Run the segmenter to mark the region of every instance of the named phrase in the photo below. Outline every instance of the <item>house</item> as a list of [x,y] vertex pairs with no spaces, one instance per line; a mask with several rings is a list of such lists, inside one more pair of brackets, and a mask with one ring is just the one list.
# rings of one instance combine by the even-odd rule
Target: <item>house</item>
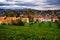
[[51,21],[51,18],[49,16],[45,15],[46,16],[43,16],[45,22]]
[[22,21],[25,22],[29,23],[29,18],[22,18]]
[[[9,23],[10,24],[13,22],[11,21],[15,21],[19,19],[20,19],[20,18],[20,17],[15,18],[17,17],[6,17],[6,19],[3,18],[5,17],[0,17],[0,24],[4,23],[7,24]],[[25,22],[29,23],[29,19],[27,18],[22,18],[21,19],[24,23]]]
[[18,18],[14,17],[6,17],[4,20],[4,17],[0,17],[0,24],[4,23],[7,24],[11,22],[13,20],[14,21],[20,19],[18,16]]
[[54,15],[53,18],[53,22],[55,22],[55,21],[60,19],[57,18],[59,17]]
[[[45,21],[46,22],[51,21],[51,18],[50,17],[46,15],[45,16],[39,15],[41,16],[33,16],[34,21],[38,20],[38,21],[42,22]],[[53,18],[52,19],[54,23],[56,20],[59,20],[57,16],[53,16]]]
[[51,21],[51,19],[47,16],[43,16],[41,15],[39,16],[33,16],[35,22],[37,20],[41,22],[46,21],[44,22]]
[[[16,20],[20,19],[24,22],[30,23],[29,22],[29,18],[27,17],[22,18],[18,17],[17,18],[15,17],[6,17],[4,20],[4,17],[0,16],[0,24],[6,23],[4,24],[6,24],[10,23],[11,25],[12,21],[16,21]],[[40,15],[38,16],[34,15],[32,16],[33,18],[34,23],[37,19],[40,23],[41,22],[45,21],[46,22],[51,21],[51,18],[50,17],[45,15],[45,16]],[[53,16],[52,19],[54,23],[56,20],[59,20],[57,16]]]

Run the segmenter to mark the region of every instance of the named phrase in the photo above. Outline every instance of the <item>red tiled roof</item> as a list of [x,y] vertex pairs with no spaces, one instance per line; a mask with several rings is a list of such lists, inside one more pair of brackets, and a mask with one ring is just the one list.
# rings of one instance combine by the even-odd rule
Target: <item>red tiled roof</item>
[[51,19],[47,16],[44,16],[44,19]]
[[33,16],[33,18],[44,18],[41,16]]
[[16,20],[20,18],[12,17],[6,17],[6,19],[3,19],[3,17],[0,17],[0,22],[3,22],[4,23],[10,20]]
[[0,22],[3,22],[4,23],[8,21],[4,20],[0,20]]
[[59,17],[57,16],[53,16],[54,19],[57,19]]

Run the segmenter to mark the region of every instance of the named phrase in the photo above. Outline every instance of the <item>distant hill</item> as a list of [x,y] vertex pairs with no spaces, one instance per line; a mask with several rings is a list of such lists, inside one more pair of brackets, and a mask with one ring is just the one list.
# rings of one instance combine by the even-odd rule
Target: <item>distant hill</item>
[[[29,9],[24,8],[26,9],[1,9],[0,7],[0,14],[5,11],[8,12],[8,11],[12,11],[21,12],[29,10]],[[31,9],[33,12],[37,12],[46,11],[48,12],[48,10],[39,10]],[[58,10],[56,11],[60,11],[60,10]],[[52,11],[51,9],[50,11]],[[54,9],[54,11],[55,11],[55,10]]]
[[[0,8],[0,13],[4,11],[8,12],[9,11],[26,11],[30,9],[1,9]],[[38,11],[40,10],[31,9],[33,11]]]

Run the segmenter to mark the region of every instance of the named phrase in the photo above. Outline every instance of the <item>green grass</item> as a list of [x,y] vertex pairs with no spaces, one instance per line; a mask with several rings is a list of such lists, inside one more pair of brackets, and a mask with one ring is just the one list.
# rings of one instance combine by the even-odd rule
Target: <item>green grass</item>
[[19,26],[7,25],[0,25],[0,40],[45,40],[43,39],[48,40],[59,40],[60,38],[60,30],[57,29],[57,24],[55,23],[51,23],[51,27],[50,27],[48,22],[45,22],[40,25],[42,26],[37,25],[40,23],[36,23],[30,26],[28,25],[30,24],[26,23],[25,26]]

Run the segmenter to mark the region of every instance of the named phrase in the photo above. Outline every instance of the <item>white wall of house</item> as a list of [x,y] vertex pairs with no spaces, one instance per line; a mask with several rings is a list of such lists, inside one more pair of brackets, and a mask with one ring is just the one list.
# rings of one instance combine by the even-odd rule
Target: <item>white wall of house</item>
[[38,21],[43,22],[43,21],[48,22],[46,21],[51,21],[51,19],[46,19],[42,18],[34,18],[34,22],[35,21],[38,19]]
[[51,19],[46,19],[43,21],[47,22],[52,20]]
[[[29,18],[22,18],[22,21],[25,22],[29,23]],[[27,20],[24,20],[25,19]]]
[[29,23],[29,19],[28,17],[26,22]]
[[57,19],[53,19],[53,22],[57,21],[55,20],[60,20],[58,18]]
[[35,21],[37,20],[41,22],[45,20],[42,18],[34,18],[34,22]]
[[0,22],[0,26],[2,23],[3,22]]

